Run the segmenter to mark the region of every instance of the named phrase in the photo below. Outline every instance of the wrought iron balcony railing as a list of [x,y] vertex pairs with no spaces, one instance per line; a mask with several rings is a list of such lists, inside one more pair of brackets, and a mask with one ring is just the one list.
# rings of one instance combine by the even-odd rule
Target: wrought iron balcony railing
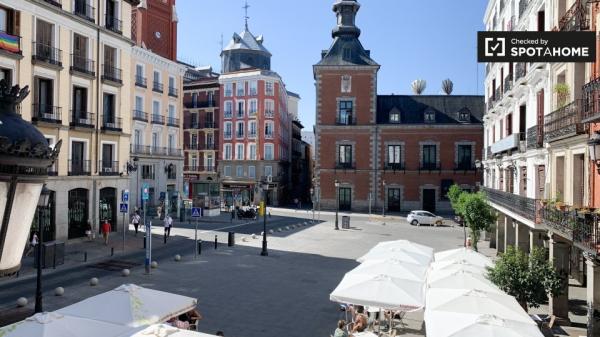
[[540,218],[541,202],[538,200],[526,197],[511,193],[485,187],[481,187],[490,202],[506,209],[536,223],[540,223]]
[[105,18],[105,26],[107,29],[112,31],[118,34],[122,34],[122,21],[118,19],[112,15],[106,13]]
[[144,154],[149,155],[153,152],[151,151],[152,147],[151,146],[147,146],[138,144],[131,144],[130,149],[131,153],[134,154]]
[[91,175],[91,161],[89,160],[69,160],[68,163],[68,175],[71,176],[82,176]]
[[533,149],[542,148],[543,147],[544,139],[544,131],[542,126],[537,125],[527,129],[526,140],[526,149],[529,150]]
[[354,169],[355,167],[355,163],[351,162],[342,163],[338,162],[335,167],[337,169]]
[[600,255],[600,214],[596,212],[576,210],[561,209],[554,204],[546,204],[542,209],[542,215],[543,223],[548,229],[565,238],[572,241],[575,246],[583,250],[596,256]]
[[356,116],[354,115],[350,115],[342,116],[338,115],[336,118],[336,124],[339,125],[356,125]]
[[167,125],[170,126],[175,127],[179,127],[179,118],[168,117],[167,120]]
[[42,122],[58,124],[62,124],[61,112],[62,108],[57,106],[48,105],[46,104],[34,103],[32,106],[33,111],[32,112],[32,122]]
[[387,162],[389,163],[385,163],[384,170],[389,171],[404,171],[405,169],[405,163],[391,163]]
[[85,55],[71,54],[72,60],[70,70],[73,71],[94,76],[95,74],[95,68],[94,64],[95,64],[94,60],[88,59]]
[[584,31],[589,29],[589,21],[587,15],[587,1],[576,0],[571,7],[562,17],[559,21],[558,28],[559,31]]
[[594,123],[600,121],[600,77],[599,77],[583,85],[583,96],[584,96],[582,104],[582,122],[587,123]]
[[454,169],[454,171],[476,171],[476,167],[475,167],[474,163],[470,162],[464,162],[462,163],[456,163]]
[[426,163],[421,163],[419,167],[419,171],[439,171],[441,170],[441,166],[440,163],[430,163],[424,162]]
[[105,64],[103,66],[102,75],[101,79],[104,81],[106,80],[122,84],[122,70],[118,68],[111,65]]
[[45,2],[57,7],[62,8],[62,5],[61,0],[44,0]]
[[156,114],[152,114],[151,117],[151,123],[153,124],[157,124],[164,125],[165,123],[165,116],[160,115]]
[[98,163],[98,169],[99,175],[106,176],[114,176],[119,175],[119,162],[117,161],[106,161],[100,160]]
[[94,114],[89,112],[76,110],[71,110],[70,119],[70,126],[75,127],[94,128],[95,124]]
[[582,111],[581,106],[582,100],[578,99],[564,106],[545,116],[544,121],[544,136],[546,142],[550,142],[570,137],[587,132],[588,126],[587,124],[582,123]]
[[122,118],[113,116],[111,115],[104,115],[103,118],[102,130],[105,131],[109,131],[122,132]]
[[133,120],[135,120],[144,122],[148,122],[148,115],[146,112],[139,110],[132,110],[132,116]]
[[39,61],[58,66],[62,67],[62,50],[58,49],[46,44],[37,42],[33,42],[33,54],[32,56],[33,60]]
[[162,83],[155,81],[154,80],[152,90],[159,93],[163,93],[164,89],[164,85]]
[[74,4],[73,13],[89,21],[94,22],[95,20],[95,8],[92,6],[88,4],[86,0],[75,0]]
[[135,84],[136,86],[146,88],[147,86],[147,78],[139,75],[136,75],[135,78]]
[[178,97],[178,89],[174,87],[169,87],[168,90],[168,95],[174,97]]

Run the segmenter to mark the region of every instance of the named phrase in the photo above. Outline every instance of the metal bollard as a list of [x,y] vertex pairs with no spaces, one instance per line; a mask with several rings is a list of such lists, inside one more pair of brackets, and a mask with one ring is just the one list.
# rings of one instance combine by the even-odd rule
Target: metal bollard
[[147,242],[146,237],[146,233],[144,233],[143,240],[143,249],[146,249],[146,244],[147,246],[146,240]]
[[87,262],[87,258],[88,256],[87,252],[84,252],[84,262]]
[[214,246],[215,251],[217,248],[218,241],[217,240],[217,235],[215,235]]
[[111,256],[114,256],[114,247],[111,247]]
[[56,248],[57,244],[55,242],[54,247],[53,262],[53,269],[56,269]]
[[201,254],[202,240],[198,240],[197,242],[198,250],[198,255],[202,255]]

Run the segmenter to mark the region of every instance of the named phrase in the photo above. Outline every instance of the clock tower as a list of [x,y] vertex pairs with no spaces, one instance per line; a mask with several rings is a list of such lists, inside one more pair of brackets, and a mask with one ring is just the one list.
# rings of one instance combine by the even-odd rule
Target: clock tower
[[177,17],[175,0],[142,0],[138,6],[132,12],[132,38],[137,45],[152,51],[154,53],[174,61],[177,61]]

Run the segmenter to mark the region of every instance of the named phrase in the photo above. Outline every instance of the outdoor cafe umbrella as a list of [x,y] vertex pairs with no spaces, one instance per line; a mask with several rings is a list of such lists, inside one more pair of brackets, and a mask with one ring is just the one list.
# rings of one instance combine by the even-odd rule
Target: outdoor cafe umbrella
[[385,309],[402,310],[407,311],[418,310],[424,306],[424,282],[395,278],[385,275],[370,275],[347,273],[339,284],[330,295],[330,300],[335,302],[375,307]]
[[433,248],[406,240],[397,240],[393,241],[387,241],[381,242],[374,246],[371,251],[383,250],[396,249],[402,249],[411,252],[416,253],[427,256],[433,259]]
[[461,260],[467,263],[478,266],[483,267],[493,267],[493,261],[487,257],[480,253],[468,248],[462,248],[448,250],[436,253],[434,256],[436,262],[440,261],[457,260]]
[[193,298],[156,290],[141,287],[134,284],[124,284],[112,290],[89,298],[56,311],[61,314],[87,318],[132,327],[139,327],[162,322],[196,308],[197,301]]
[[484,276],[480,274],[467,271],[457,271],[453,273],[437,275],[435,274],[429,275],[427,282],[429,288],[461,289],[470,289],[503,294],[505,293]]
[[437,312],[427,316],[425,320],[427,333],[427,337],[544,337],[535,324],[503,319],[493,315],[486,314],[469,317],[458,314],[452,314]]
[[368,260],[384,260],[393,259],[402,261],[423,266],[428,266],[431,262],[431,257],[425,255],[400,248],[389,248],[383,249],[371,250],[367,253],[356,260],[359,262],[364,262]]
[[355,268],[348,273],[355,274],[378,275],[387,275],[392,277],[410,280],[419,282],[423,282],[426,280],[427,272],[427,267],[405,262],[401,260],[389,259],[387,260],[368,260]]
[[216,337],[216,336],[189,330],[185,330],[174,327],[169,325],[163,324],[157,324],[144,328],[144,329],[132,334],[128,334],[119,336],[120,337]]
[[430,266],[430,273],[435,273],[448,270],[456,271],[460,270],[464,270],[485,275],[487,272],[486,267],[472,264],[465,260],[445,260],[433,262]]
[[36,314],[22,321],[0,328],[0,336],[5,337],[79,337],[83,336],[88,337],[96,337],[119,336],[128,332],[134,332],[133,328],[86,318],[75,317],[61,314],[54,312],[45,312]]

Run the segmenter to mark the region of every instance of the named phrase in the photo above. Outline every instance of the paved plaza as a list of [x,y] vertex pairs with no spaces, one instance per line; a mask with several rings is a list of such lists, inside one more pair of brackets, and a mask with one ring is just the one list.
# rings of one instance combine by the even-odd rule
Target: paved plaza
[[[411,226],[399,217],[371,217],[363,215],[352,215],[350,229],[335,231],[332,214],[321,214],[321,221],[311,224],[312,213],[304,211],[274,211],[269,223],[274,232],[269,238],[269,257],[260,257],[261,237],[252,238],[249,228],[263,228],[255,223],[237,222],[200,222],[200,238],[204,241],[201,254],[197,260],[193,256],[194,225],[180,224],[173,230],[171,240],[165,245],[162,241],[162,227],[154,228],[153,254],[160,266],[149,275],[144,275],[142,242],[129,233],[125,255],[116,254],[112,259],[137,263],[129,277],[120,277],[120,271],[97,267],[97,261],[111,259],[106,248],[100,248],[105,256],[97,256],[86,264],[73,260],[49,272],[45,279],[44,310],[53,310],[116,287],[123,283],[135,283],[145,287],[168,291],[198,298],[198,307],[204,317],[199,329],[210,334],[222,329],[227,336],[239,337],[294,336],[327,336],[333,332],[337,320],[344,317],[337,304],[329,301],[329,294],[339,282],[345,273],[359,264],[354,260],[380,241],[405,239],[434,247],[436,251],[460,247],[463,241],[462,227],[453,227],[450,221],[443,227]],[[35,286],[35,276],[25,269],[19,278],[0,281],[0,308],[9,313],[18,297],[25,296],[30,302],[28,309],[32,309]],[[407,315],[403,336],[424,336],[422,312]],[[246,234],[237,234],[235,247],[226,247],[226,232],[230,230]],[[61,297],[53,296],[53,289],[58,286],[65,287],[65,295]],[[90,277],[99,277],[100,285],[93,287],[87,285]],[[74,243],[73,245],[88,245],[90,252],[97,243]],[[173,261],[174,254],[182,254],[182,262]],[[214,250],[215,234],[220,242]],[[120,247],[119,237],[115,236],[116,246]]]

